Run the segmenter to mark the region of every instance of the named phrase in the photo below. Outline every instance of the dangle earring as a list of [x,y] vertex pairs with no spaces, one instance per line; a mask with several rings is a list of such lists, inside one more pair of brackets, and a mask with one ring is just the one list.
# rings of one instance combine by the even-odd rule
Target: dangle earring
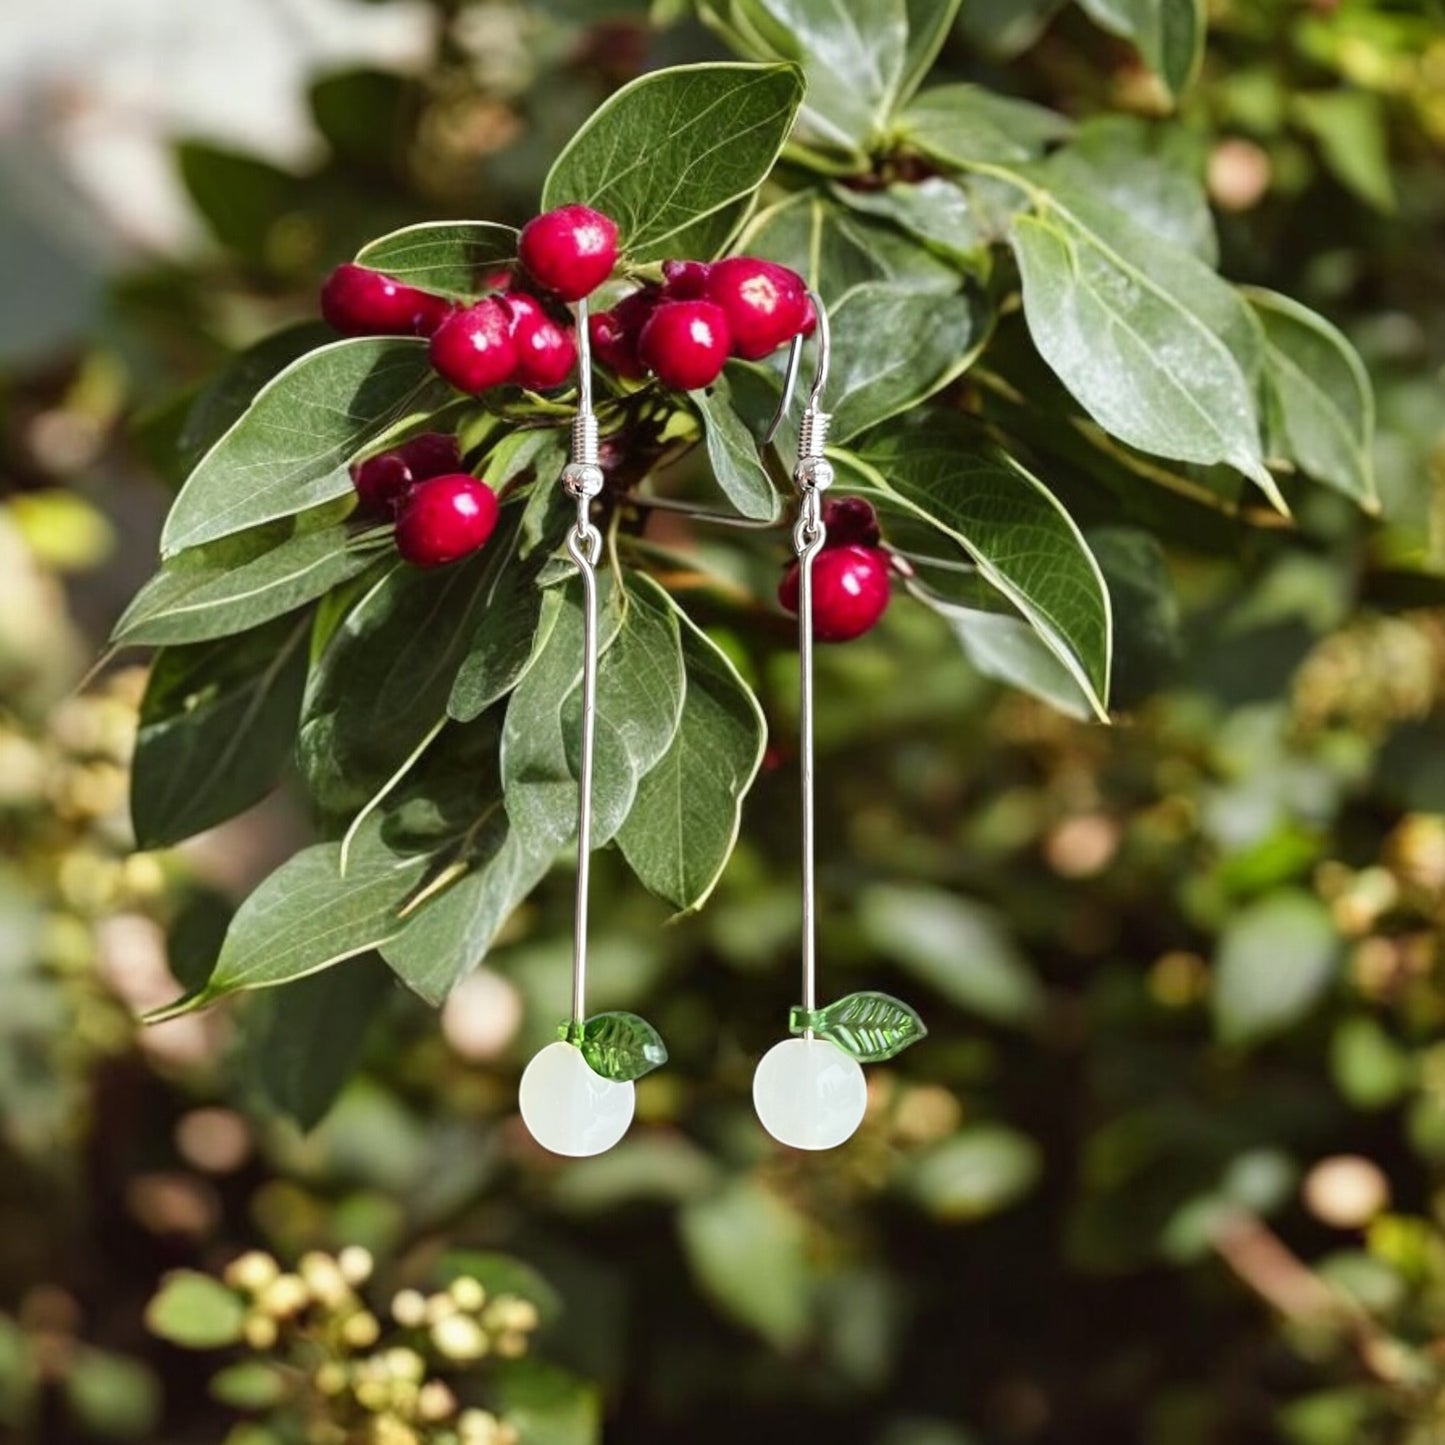
[[635,1105],[634,1080],[667,1060],[666,1048],[656,1030],[638,1015],[614,1011],[586,1018],[585,1003],[587,964],[592,798],[598,659],[598,588],[596,570],[602,551],[602,535],[591,520],[591,504],[603,489],[597,420],[592,408],[592,381],[586,300],[575,307],[579,379],[578,413],[573,423],[571,457],[560,478],[564,491],[576,503],[576,518],[564,542],[581,582],[583,622],[582,696],[577,825],[577,859],[571,1017],[559,1030],[559,1039],[543,1048],[529,1063],[520,1081],[519,1112],[534,1139],[553,1153],[583,1158],[605,1152],[622,1138],[632,1121]]
[[[854,1134],[866,1112],[867,1087],[860,1063],[887,1060],[927,1033],[912,1007],[887,994],[869,991],[852,994],[820,1009],[817,1004],[814,759],[813,562],[827,544],[821,497],[834,480],[834,469],[823,453],[831,416],[820,408],[830,360],[830,325],[820,297],[810,292],[817,319],[818,360],[812,388],[802,417],[793,479],[801,497],[793,538],[798,563],[799,687],[799,762],[801,779],[802,889],[802,1003],[790,1012],[790,1037],[772,1047],[757,1066],[753,1086],[754,1107],[763,1126],[777,1141],[798,1149],[823,1150],[839,1146]],[[789,406],[796,383],[803,337],[793,340],[778,411],[763,441],[771,442]]]

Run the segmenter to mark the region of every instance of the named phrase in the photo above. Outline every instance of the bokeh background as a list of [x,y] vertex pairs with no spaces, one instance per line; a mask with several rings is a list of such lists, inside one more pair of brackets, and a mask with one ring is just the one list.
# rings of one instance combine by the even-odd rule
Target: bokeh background
[[[545,1305],[532,1382],[512,1411],[524,1445],[677,1442],[834,1440],[865,1445],[1424,1443],[1445,1440],[1445,276],[1445,9],[1430,0],[1213,0],[1209,57],[1170,142],[1209,186],[1229,276],[1294,293],[1349,332],[1377,385],[1383,523],[1364,526],[1323,498],[1298,530],[1256,529],[1212,561],[1163,536],[1168,601],[1119,607],[1130,640],[1113,729],[1073,721],[973,674],[943,622],[900,603],[870,640],[826,652],[820,673],[826,957],[838,985],[897,987],[929,1018],[930,1043],[872,1074],[873,1105],[856,1145],[818,1161],[781,1157],[750,1122],[749,1071],[794,1001],[795,837],[786,672],[762,687],[780,732],[725,882],[703,916],[676,926],[601,854],[597,1002],[644,1009],[672,1043],[674,1065],[639,1087],[640,1128],[610,1156],[562,1166],[528,1145],[513,1114],[518,1068],[551,1030],[568,969],[569,879],[550,879],[439,1017],[396,989],[339,1104],[307,1135],[262,1102],[246,1064],[265,999],[141,1030],[134,1015],[174,995],[167,959],[218,937],[236,900],[305,838],[305,820],[284,795],[180,850],[131,853],[125,774],[145,658],[101,658],[110,624],[151,565],[187,400],[222,359],[313,308],[318,278],[369,236],[430,216],[525,220],[556,149],[605,95],[644,68],[717,53],[684,4],[422,0],[10,0],[0,15],[0,1402],[0,1433],[18,1442],[395,1442],[365,1412],[344,1429],[281,1399],[325,1342],[274,1363],[262,1330],[220,1351],[181,1350],[148,1302],[168,1269],[218,1274],[245,1249],[293,1262],[364,1246],[377,1270],[363,1285],[387,1336],[390,1298],[467,1249],[479,1273]],[[1162,96],[1129,50],[1049,0],[966,0],[942,69],[1076,113],[1159,114]]]

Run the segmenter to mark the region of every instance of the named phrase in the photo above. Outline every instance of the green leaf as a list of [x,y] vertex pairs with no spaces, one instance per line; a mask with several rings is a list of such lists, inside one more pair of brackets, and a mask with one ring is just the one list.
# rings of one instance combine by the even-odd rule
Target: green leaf
[[425,341],[408,338],[359,338],[337,342],[303,355],[263,387],[249,407],[201,460],[175,500],[161,537],[163,557],[347,494],[351,487],[348,465],[372,442],[407,419],[431,412],[446,399],[450,391],[431,369]]
[[164,1278],[158,1292],[149,1302],[145,1314],[146,1328],[159,1337],[182,1347],[203,1350],[216,1349],[238,1342],[247,1308],[241,1297],[214,1278],[199,1272],[181,1269],[170,1272]]
[[[612,585],[600,605],[592,843],[598,848],[615,834],[632,806],[639,781],[665,754],[679,725],[685,683],[677,616],[666,594],[649,578],[630,573],[622,586]],[[509,700],[502,740],[501,764],[508,816],[522,836],[555,849],[574,836],[577,806],[576,751],[580,734],[582,621],[579,588],[571,583],[556,599],[557,619],[531,668]]]
[[926,1036],[927,1030],[916,1010],[894,996],[874,991],[853,993],[822,1008],[809,1011],[797,1006],[790,1013],[790,1032],[798,1036],[809,1030],[830,1041],[861,1062],[880,1062],[894,1057],[910,1045]]
[[268,997],[252,1052],[260,1085],[270,1102],[306,1132],[315,1127],[326,1115],[360,1060],[366,1033],[393,984],[393,975],[379,956],[367,952],[330,970],[294,981]]
[[742,516],[758,520],[775,520],[781,511],[782,500],[760,460],[757,441],[733,406],[727,377],[721,377],[711,389],[692,393],[691,397],[702,418],[708,456],[715,477],[720,487]]
[[686,688],[676,736],[665,755],[640,781],[633,806],[616,837],[625,859],[647,888],[680,910],[698,909],[712,892],[737,839],[743,799],[757,774],[766,744],[766,725],[758,702],[726,656],[679,611],[681,645],[686,673]]
[[562,1034],[578,1047],[592,1070],[604,1078],[619,1082],[633,1081],[665,1063],[668,1056],[666,1046],[657,1030],[644,1018],[631,1012],[613,1011],[592,1016],[579,1026],[572,1024],[565,1025]]
[[991,239],[988,220],[980,214],[971,193],[955,181],[938,175],[915,183],[893,182],[878,190],[861,190],[835,185],[832,193],[851,209],[887,220],[960,270],[982,279],[986,277],[990,262],[988,251]]
[[141,708],[131,775],[131,813],[138,848],[167,846],[223,822],[261,799],[277,783],[291,751],[304,687],[309,619],[282,619],[236,638],[162,650],[154,660]]
[[990,1124],[973,1124],[904,1163],[899,1178],[901,1190],[929,1214],[944,1221],[963,1222],[987,1217],[1013,1204],[1033,1187],[1042,1171],[1041,1153],[1033,1140],[1005,1126]]
[[1102,574],[1077,527],[1045,487],[1013,459],[983,443],[965,418],[946,412],[926,412],[874,433],[863,441],[859,456],[883,495],[952,539],[978,564],[981,576],[1010,600],[1084,690],[1099,717],[1106,720],[1111,663],[1112,608]]
[[1270,454],[1295,462],[1304,472],[1356,501],[1368,513],[1380,510],[1372,457],[1375,419],[1374,393],[1363,363],[1345,336],[1320,316],[1283,295],[1249,287],[1243,293],[1264,327],[1267,436]]
[[1036,1021],[1042,1012],[1045,996],[1037,978],[1008,929],[1004,919],[990,909],[965,898],[926,886],[878,885],[867,887],[858,898],[859,921],[871,947],[884,957],[896,960],[949,1002],[1003,1025],[1022,1026]]
[[902,104],[917,90],[927,76],[952,31],[963,0],[906,0],[907,20],[907,44],[904,71],[897,88],[895,104]]
[[1173,97],[1181,96],[1197,74],[1203,55],[1207,26],[1205,0],[1078,0],[1082,8],[1102,28],[1132,43],[1149,69],[1160,78]]
[[1388,116],[1382,97],[1364,89],[1341,88],[1333,90],[1298,94],[1291,101],[1292,116],[1317,142],[1326,165],[1340,183],[1369,205],[1382,212],[1391,213],[1397,208],[1388,144]]
[[165,644],[202,642],[243,632],[295,610],[360,573],[374,560],[385,541],[361,536],[341,522],[297,532],[269,545],[274,525],[187,550],[166,563],[137,594],[117,624],[111,640],[119,644]]
[[416,847],[406,852],[388,842],[382,816],[373,814],[356,832],[343,875],[340,843],[320,843],[302,850],[270,874],[237,909],[211,976],[203,990],[150,1017],[155,1021],[207,1005],[235,991],[272,987],[308,977],[344,960],[376,948],[400,934],[406,924],[401,910],[435,870],[435,855]]
[[[856,286],[875,281],[888,281],[898,290],[953,294],[959,290],[958,269],[889,225],[846,210],[835,197],[816,190],[801,191],[755,216],[738,243],[745,252],[788,266],[799,272],[830,308]],[[857,195],[852,195],[849,203],[856,213]]]
[[196,208],[218,241],[250,262],[268,268],[274,264],[273,241],[279,224],[305,208],[307,185],[302,178],[249,154],[197,141],[182,141],[176,148],[176,160],[181,179]]
[[1241,910],[1232,917],[1220,937],[1214,961],[1214,984],[1211,998],[1216,1029],[1222,1041],[1234,1044],[1253,1043],[1284,1032],[1305,1018],[1336,976],[1341,946],[1327,909],[1314,896],[1299,892],[1279,892]]
[[908,62],[908,7],[904,0],[872,0],[865,6],[836,4],[833,0],[745,0],[740,8],[761,18],[760,31],[770,44],[760,54],[801,63],[808,86],[798,122],[797,139],[807,145],[858,156],[866,152],[870,140],[883,132],[903,86]]
[[499,1411],[527,1445],[600,1445],[602,1437],[602,1402],[595,1387],[548,1363],[530,1359],[498,1363],[490,1380]]
[[1002,95],[976,84],[960,83],[934,87],[917,95],[895,122],[898,137],[944,165],[966,166],[976,162],[1006,162],[1030,160],[1040,156],[1050,143],[1068,138],[1074,126],[1067,117],[1032,103]]
[[[802,78],[794,66],[705,64],[664,69],[634,80],[604,102],[558,157],[544,185],[543,209],[578,201],[595,207],[617,221],[627,256],[635,262],[687,254],[679,245],[702,218],[713,216],[751,196],[769,173],[788,134],[802,95]],[[698,246],[694,229],[692,252],[708,259],[713,252]]]
[[[984,293],[971,291],[948,296],[904,290],[887,284],[864,284],[849,291],[831,312],[832,364],[828,399],[833,411],[832,441],[842,443],[884,420],[910,410],[963,373],[982,350],[992,326],[992,316]],[[908,337],[908,345],[901,350],[879,345],[879,337]]]
[[310,794],[325,811],[340,814],[360,807],[391,779],[447,716],[456,688],[461,687],[476,716],[511,688],[527,667],[542,601],[535,583],[546,558],[539,553],[523,562],[515,557],[524,502],[508,500],[487,548],[445,569],[418,569],[398,561],[348,613],[311,670],[303,712],[297,756]]
[[781,1350],[796,1350],[811,1334],[812,1275],[808,1260],[808,1227],[803,1217],[790,1205],[755,1180],[744,1175],[717,1192],[685,1206],[678,1217],[684,1251],[700,1287],[722,1311]]
[[519,233],[510,226],[482,221],[443,221],[412,225],[367,243],[354,257],[357,263],[424,290],[462,300],[472,299],[489,289],[486,282],[490,273],[515,261]]
[[1207,150],[1200,138],[1177,124],[1121,115],[1106,115],[1090,119],[1077,130],[1068,146],[1055,152],[1049,162],[1051,172],[1079,189],[1087,190],[1130,217],[1133,222],[1175,246],[1190,252],[1212,268],[1218,264],[1218,239],[1204,183]]
[[968,0],[958,18],[957,30],[969,46],[994,62],[1010,60],[1032,47],[1067,0]]
[[278,1367],[259,1360],[242,1360],[218,1372],[209,1383],[209,1392],[218,1402],[240,1411],[263,1411],[278,1405],[287,1397],[291,1387],[286,1377]]
[[303,355],[336,340],[335,332],[323,322],[308,321],[280,330],[237,354],[197,393],[186,414],[176,443],[187,474],[202,455],[209,450],[246,410],[259,390]]
[[1033,191],[1041,213],[1015,219],[1013,241],[1022,276],[1025,316],[1036,347],[1071,393],[1106,431],[1140,450],[1202,465],[1225,463],[1248,475],[1282,512],[1288,509],[1264,463],[1254,385],[1263,361],[1259,326],[1237,293],[1194,256],[1171,246],[1121,212],[1044,168],[1031,171],[1048,189]]
[[80,1345],[70,1351],[63,1379],[63,1388],[67,1412],[91,1436],[103,1439],[154,1440],[162,1412],[162,1384],[150,1367],[140,1360]]

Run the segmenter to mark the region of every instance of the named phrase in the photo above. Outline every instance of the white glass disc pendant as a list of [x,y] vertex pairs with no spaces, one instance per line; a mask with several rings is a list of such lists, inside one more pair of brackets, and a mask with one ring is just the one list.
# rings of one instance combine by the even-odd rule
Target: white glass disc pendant
[[608,1080],[595,1072],[575,1045],[560,1040],[543,1048],[529,1063],[522,1076],[519,1092],[520,1112],[528,1130],[537,1142],[553,1153],[571,1157],[587,1157],[607,1151],[623,1137],[632,1121],[635,1105],[634,1083]]
[[790,1038],[773,1046],[758,1064],[754,1077],[753,1094],[755,1110],[766,1131],[782,1144],[802,1150],[826,1150],[841,1145],[855,1133],[867,1109],[867,1086],[862,1068],[854,1058],[829,1040],[815,1038]]

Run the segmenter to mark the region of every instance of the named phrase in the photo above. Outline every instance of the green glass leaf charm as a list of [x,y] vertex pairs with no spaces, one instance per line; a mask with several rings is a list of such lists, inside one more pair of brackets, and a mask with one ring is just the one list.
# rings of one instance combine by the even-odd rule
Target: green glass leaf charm
[[667,1061],[668,1053],[660,1034],[648,1021],[633,1013],[618,1011],[595,1015],[579,1025],[574,1022],[562,1025],[559,1036],[579,1048],[589,1066],[601,1077],[617,1082],[636,1080]]
[[911,1006],[892,996],[881,992],[866,991],[849,995],[819,1010],[808,1011],[796,1006],[790,1014],[790,1031],[798,1036],[809,1031],[836,1044],[860,1062],[878,1062],[891,1058],[926,1035],[927,1030],[919,1015]]

